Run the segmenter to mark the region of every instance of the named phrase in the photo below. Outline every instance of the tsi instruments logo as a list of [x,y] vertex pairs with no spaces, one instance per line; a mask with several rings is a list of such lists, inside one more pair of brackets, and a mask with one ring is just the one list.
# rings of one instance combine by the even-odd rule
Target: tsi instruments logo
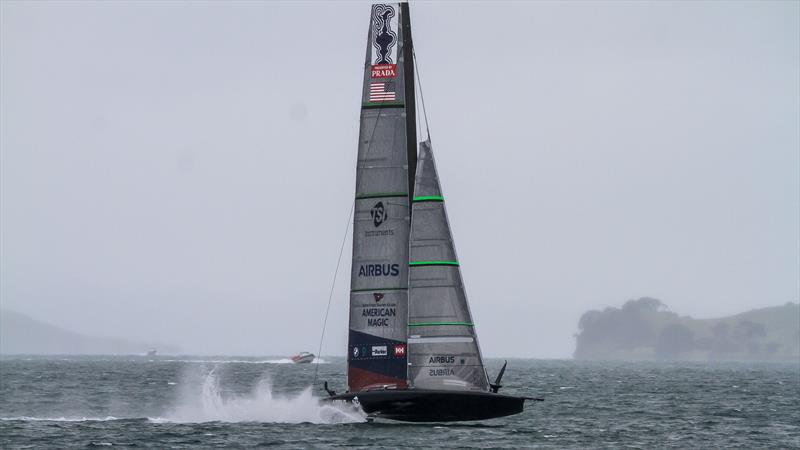
[[[378,201],[370,210],[370,217],[375,228],[379,228],[389,217],[388,212],[382,201]],[[382,230],[377,230],[365,231],[365,237],[382,236],[393,236],[395,230],[391,229],[384,229]]]
[[371,218],[372,216],[374,226],[379,227],[388,217],[386,210],[382,202],[378,201],[373,207],[370,212]]

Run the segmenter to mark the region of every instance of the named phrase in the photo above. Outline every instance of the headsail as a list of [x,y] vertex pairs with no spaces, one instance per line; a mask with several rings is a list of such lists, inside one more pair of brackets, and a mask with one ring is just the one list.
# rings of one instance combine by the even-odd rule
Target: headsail
[[409,334],[408,338],[409,356],[409,385],[419,389],[473,390],[488,391],[489,386],[463,284],[444,204],[430,142],[421,142],[416,177],[416,186],[412,204],[409,270]]
[[409,204],[416,164],[416,137],[412,46],[407,4],[377,4],[372,7],[364,75],[356,183],[350,305],[350,323],[348,353],[348,386],[351,393],[379,385],[403,388],[407,386],[407,356],[408,252],[410,211]]

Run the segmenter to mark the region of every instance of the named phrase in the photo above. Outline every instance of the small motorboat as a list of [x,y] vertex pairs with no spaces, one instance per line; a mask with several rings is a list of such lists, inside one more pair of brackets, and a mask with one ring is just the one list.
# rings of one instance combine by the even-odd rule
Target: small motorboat
[[300,353],[291,357],[291,359],[294,363],[298,364],[311,363],[315,359],[315,355],[309,352],[300,352]]

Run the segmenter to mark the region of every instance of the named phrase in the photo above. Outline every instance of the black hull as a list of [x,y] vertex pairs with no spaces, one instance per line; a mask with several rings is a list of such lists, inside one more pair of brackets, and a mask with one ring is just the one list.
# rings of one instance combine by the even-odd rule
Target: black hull
[[438,422],[483,420],[512,415],[522,412],[525,398],[486,392],[481,392],[407,389],[409,390],[376,390],[342,394],[330,397],[330,401],[344,401],[350,403],[356,398],[363,411],[372,417],[411,422]]

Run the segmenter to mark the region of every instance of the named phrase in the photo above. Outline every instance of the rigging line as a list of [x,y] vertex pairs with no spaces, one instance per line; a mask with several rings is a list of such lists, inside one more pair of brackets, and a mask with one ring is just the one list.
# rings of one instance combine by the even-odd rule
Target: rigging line
[[416,57],[415,51],[412,47],[412,54],[416,76],[417,84],[419,88],[420,96],[426,127],[427,140],[430,140],[430,134],[427,115],[424,98],[421,81],[418,68],[419,64]]
[[[415,110],[417,122],[417,133],[418,138],[422,130],[421,125],[421,117],[420,110],[421,106],[419,102],[415,102]],[[417,72],[417,77],[415,77],[415,96],[419,88],[419,78]],[[416,63],[414,60],[413,62],[415,65],[415,73],[416,71]],[[412,57],[413,59],[413,52]]]
[[419,133],[421,130],[421,124],[420,120],[421,118],[419,113],[420,105],[415,103],[416,114],[417,124],[417,129]]
[[[348,214],[348,218],[347,223],[342,241],[332,282],[325,314],[322,331],[318,347],[317,355],[321,360],[321,351],[328,318],[333,295],[344,248],[346,243],[348,233],[354,212],[355,200],[351,203],[351,208]],[[314,375],[312,385],[315,385],[318,376],[319,364],[319,359],[315,365]]]
[[[321,334],[318,349],[316,356],[321,359],[321,350],[324,339],[328,317],[336,282],[345,244],[350,226],[353,219],[355,205],[357,200],[356,197],[359,191],[361,179],[358,178],[358,172],[360,168],[358,162],[358,154],[356,154],[356,174],[357,182],[354,197],[348,217],[347,223],[343,237],[332,282],[327,305]],[[364,158],[365,162],[371,149],[374,136],[383,108],[382,103],[377,109],[377,114],[375,119],[375,123],[371,131],[368,145],[365,154]],[[319,361],[315,365],[314,375],[312,385],[315,385],[318,377]]]

